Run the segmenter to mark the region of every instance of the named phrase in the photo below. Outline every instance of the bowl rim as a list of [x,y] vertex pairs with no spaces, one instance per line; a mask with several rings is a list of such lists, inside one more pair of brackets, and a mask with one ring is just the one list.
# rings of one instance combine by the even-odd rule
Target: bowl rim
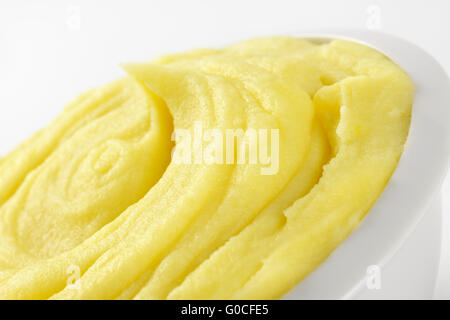
[[413,104],[411,124],[404,150],[397,167],[382,193],[360,224],[347,238],[322,264],[300,283],[284,296],[284,299],[354,299],[365,286],[368,267],[375,265],[382,269],[396,253],[415,228],[440,190],[448,169],[450,150],[450,128],[445,124],[450,118],[450,81],[448,76],[436,60],[421,48],[403,39],[381,32],[368,30],[321,29],[288,34],[292,36],[320,41],[338,39],[343,39],[362,43],[384,54],[398,65],[409,75],[415,86],[415,95]]

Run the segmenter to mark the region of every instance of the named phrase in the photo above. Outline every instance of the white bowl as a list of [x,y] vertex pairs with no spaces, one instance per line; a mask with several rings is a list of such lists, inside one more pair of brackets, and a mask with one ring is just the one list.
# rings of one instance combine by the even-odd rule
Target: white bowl
[[283,298],[288,299],[331,299],[354,298],[366,286],[366,271],[369,266],[376,265],[382,268],[401,247],[439,193],[448,166],[450,150],[450,130],[448,124],[450,120],[450,81],[443,69],[431,56],[418,47],[406,41],[393,36],[377,32],[361,30],[336,31],[322,30],[292,35],[322,41],[333,39],[347,39],[363,43],[382,52],[407,72],[416,87],[410,131],[402,157],[394,173],[382,194],[363,220],[359,227],[312,273]]
[[[449,156],[450,143],[449,130],[447,123],[450,119],[450,82],[444,71],[432,57],[413,44],[392,36],[366,30],[321,30],[305,33],[290,33],[294,36],[310,38],[323,41],[338,38],[343,38],[364,43],[384,53],[406,71],[412,79],[416,88],[411,128],[404,152],[397,168],[383,193],[359,226],[321,265],[287,295],[285,299],[311,299],[316,298],[329,299],[350,298],[355,297],[360,290],[364,288],[367,267],[371,265],[384,266],[398,250],[424,214],[439,190],[445,174]],[[221,34],[221,43],[236,43],[236,32]],[[118,50],[116,40],[112,38],[106,48]],[[256,35],[241,31],[239,37],[251,38]],[[141,38],[136,36],[136,41],[141,43]],[[55,104],[55,114],[60,105]],[[98,78],[109,76],[109,72]],[[84,78],[80,78],[78,82],[83,83]],[[87,32],[84,36],[88,37],[91,33]],[[122,55],[130,54],[125,50]],[[167,49],[161,49],[163,54]],[[83,63],[89,62],[84,58]]]

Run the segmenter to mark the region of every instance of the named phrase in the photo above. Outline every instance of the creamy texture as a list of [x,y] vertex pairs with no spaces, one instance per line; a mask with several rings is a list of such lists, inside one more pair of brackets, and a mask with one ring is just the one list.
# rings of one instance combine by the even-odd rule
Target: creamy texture
[[[0,160],[0,299],[262,299],[279,298],[317,267],[346,237],[358,224],[382,191],[396,166],[408,133],[413,95],[413,86],[407,75],[385,56],[361,44],[338,40],[323,45],[286,36],[245,41],[220,50],[206,49],[162,57],[150,63],[124,64],[128,77],[86,92],[73,101],[55,121]],[[279,169],[275,175],[261,175],[261,164],[178,164],[171,162],[172,131],[178,128],[191,129],[197,120],[207,129],[279,129]]]

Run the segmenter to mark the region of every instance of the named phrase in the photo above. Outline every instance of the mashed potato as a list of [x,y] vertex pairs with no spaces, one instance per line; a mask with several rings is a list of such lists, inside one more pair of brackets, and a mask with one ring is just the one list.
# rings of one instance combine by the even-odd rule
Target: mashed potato
[[[0,160],[0,299],[265,299],[280,298],[319,265],[355,228],[379,196],[397,165],[409,128],[414,87],[407,75],[385,56],[361,44],[340,40],[319,44],[291,37],[273,37],[246,41],[218,50],[206,49],[162,57],[152,62],[124,64],[127,77],[85,93],[70,103],[56,120]],[[172,161],[180,143],[173,135],[179,129],[195,133],[197,122],[206,130],[255,130],[258,134],[275,129],[278,135],[267,140],[270,161],[277,161],[276,170],[261,174],[268,162]],[[230,152],[219,133],[217,152]],[[232,159],[237,160],[238,147],[231,147]],[[202,140],[200,147],[212,146],[211,140]],[[185,159],[195,158],[195,151]]]

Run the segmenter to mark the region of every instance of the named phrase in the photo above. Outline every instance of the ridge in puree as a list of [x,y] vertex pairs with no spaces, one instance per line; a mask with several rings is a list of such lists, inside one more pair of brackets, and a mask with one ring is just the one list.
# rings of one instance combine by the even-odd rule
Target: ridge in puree
[[[161,57],[152,62],[123,64],[127,77],[88,91],[74,99],[55,120],[0,160],[0,299],[267,299],[280,298],[319,265],[355,228],[379,196],[397,165],[408,133],[414,91],[409,76],[382,54],[362,44],[341,40],[320,44],[292,37],[272,37],[249,40],[220,49],[204,49]],[[277,170],[271,174],[260,174],[267,163],[175,163],[171,157],[175,143],[173,133],[180,129],[191,131],[199,120],[205,130],[277,130]],[[275,150],[274,139],[267,139],[269,152]]]

